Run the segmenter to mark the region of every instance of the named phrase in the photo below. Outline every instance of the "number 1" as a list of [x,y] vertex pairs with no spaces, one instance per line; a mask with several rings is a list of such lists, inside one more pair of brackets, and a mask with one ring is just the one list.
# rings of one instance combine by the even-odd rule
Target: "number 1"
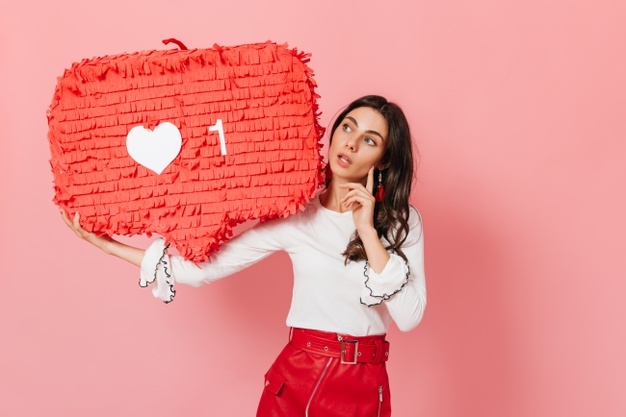
[[209,132],[217,131],[219,135],[221,153],[222,155],[226,155],[227,154],[225,141],[225,137],[223,128],[222,119],[217,119],[216,123],[213,125],[208,127]]

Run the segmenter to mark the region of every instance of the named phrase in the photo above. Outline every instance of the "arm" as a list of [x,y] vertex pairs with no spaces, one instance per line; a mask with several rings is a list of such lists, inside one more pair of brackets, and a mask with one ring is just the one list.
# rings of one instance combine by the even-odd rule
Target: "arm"
[[138,266],[140,266],[144,257],[144,250],[127,245],[117,241],[108,236],[98,236],[94,233],[88,232],[81,227],[80,222],[80,217],[77,212],[72,220],[69,220],[64,210],[60,210],[63,220],[66,224],[77,236],[93,245],[107,254],[112,255]]
[[[210,255],[208,261],[197,263],[191,262],[178,255],[166,255],[170,273],[174,278],[175,282],[198,287],[228,276],[240,271],[258,262],[273,253],[283,248],[281,242],[278,240],[280,233],[273,233],[281,220],[277,220],[257,225],[221,245],[219,251]],[[161,238],[154,241],[147,249],[142,268],[146,272],[154,272],[155,261],[163,256],[163,252],[166,248],[165,241]]]
[[156,240],[145,250],[126,245],[115,240],[108,236],[101,236],[85,231],[80,225],[78,212],[75,216],[73,222],[69,220],[62,210],[63,221],[81,238],[92,244],[104,252],[141,267],[141,275],[139,285],[144,287],[151,284],[154,296],[168,302],[172,301],[175,294],[174,282],[197,286],[211,282],[239,271],[261,260],[276,251],[282,249],[282,244],[278,239],[283,233],[279,230],[273,231],[282,227],[280,219],[258,225],[222,245],[218,254],[213,254],[207,262],[197,264],[186,260],[180,256],[170,256],[167,252],[168,246],[162,238]]
[[155,240],[147,249],[141,265],[141,275],[139,285],[144,287],[151,284],[154,296],[166,302],[171,302],[175,295],[174,284],[179,283],[197,287],[231,275],[256,263],[273,253],[285,247],[281,239],[287,235],[284,230],[286,219],[277,219],[259,224],[228,241],[220,246],[219,252],[211,254],[207,261],[199,263],[191,262],[178,255],[168,255],[167,250],[168,246],[162,238]]
[[361,296],[361,303],[369,307],[384,303],[400,330],[407,331],[417,326],[422,318],[426,303],[426,292],[424,271],[423,240],[423,234],[421,218],[416,209],[410,207],[409,224],[409,233],[401,249],[407,258],[407,262],[397,254],[389,254],[380,240],[374,227],[373,216],[375,200],[372,194],[373,188],[373,167],[369,172],[365,186],[357,183],[339,184],[339,187],[350,189],[341,201],[347,207],[352,210],[354,222],[363,243],[368,259],[367,266],[365,270],[365,283]]

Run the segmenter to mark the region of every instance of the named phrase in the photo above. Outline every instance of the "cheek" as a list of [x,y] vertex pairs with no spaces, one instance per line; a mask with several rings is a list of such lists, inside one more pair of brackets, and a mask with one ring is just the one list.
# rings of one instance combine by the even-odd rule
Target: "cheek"
[[336,133],[331,137],[329,145],[329,150],[331,151],[335,149],[339,149],[340,148],[341,140],[338,134]]
[[372,149],[370,153],[368,158],[372,163],[373,164],[377,163],[381,161],[384,155],[384,149],[379,148],[381,147],[377,147]]
[[383,160],[385,157],[387,153],[387,148],[385,147],[381,147],[383,148],[379,148],[378,156],[378,160],[379,162]]

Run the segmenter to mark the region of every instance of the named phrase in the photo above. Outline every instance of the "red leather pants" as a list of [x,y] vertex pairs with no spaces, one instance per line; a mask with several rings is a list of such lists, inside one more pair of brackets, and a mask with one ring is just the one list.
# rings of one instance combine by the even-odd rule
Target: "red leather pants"
[[[382,351],[384,336],[372,336],[355,338],[330,333],[300,329],[293,329],[294,335],[265,375],[265,387],[262,394],[257,412],[257,417],[298,417],[389,417],[391,413],[389,384],[385,364],[388,354],[388,343]],[[349,339],[349,343],[337,344],[337,337]],[[341,356],[340,346],[346,356]],[[357,348],[355,340],[360,341]]]

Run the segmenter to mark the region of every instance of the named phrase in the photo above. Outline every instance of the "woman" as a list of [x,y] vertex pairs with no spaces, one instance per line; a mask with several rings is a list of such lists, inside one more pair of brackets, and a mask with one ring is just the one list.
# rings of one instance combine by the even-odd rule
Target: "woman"
[[64,215],[64,220],[77,235],[105,251],[140,266],[143,284],[152,283],[153,294],[166,301],[172,300],[175,283],[201,285],[232,274],[259,261],[275,251],[284,250],[290,255],[294,270],[294,292],[286,324],[291,328],[290,340],[267,373],[257,416],[389,416],[391,412],[389,386],[385,364],[389,354],[389,345],[384,336],[392,319],[403,332],[414,328],[421,320],[426,303],[426,294],[423,264],[423,241],[421,220],[417,211],[408,204],[413,174],[413,160],[409,127],[401,108],[379,96],[365,96],[349,104],[336,119],[331,130],[327,188],[304,211],[290,217],[262,223],[229,241],[205,263],[197,265],[176,256],[168,256],[163,239],[157,239],[146,251],[124,245],[107,237],[98,237],[81,229],[77,215],[72,222]]

